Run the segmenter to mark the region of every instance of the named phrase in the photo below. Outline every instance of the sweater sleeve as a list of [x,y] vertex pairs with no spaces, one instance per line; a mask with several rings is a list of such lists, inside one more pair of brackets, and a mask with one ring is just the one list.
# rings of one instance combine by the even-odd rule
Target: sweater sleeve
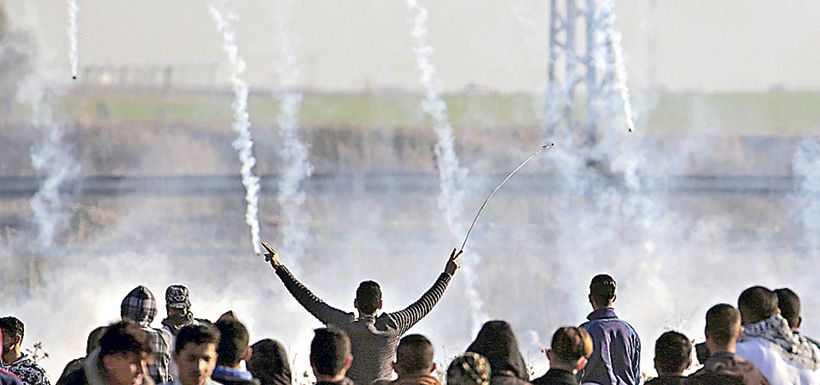
[[354,315],[333,307],[327,304],[315,295],[292,275],[292,274],[285,266],[281,266],[276,271],[277,276],[281,279],[286,288],[295,299],[312,315],[325,325],[330,324],[336,324],[338,325],[354,321]]
[[426,291],[419,299],[403,310],[388,314],[395,320],[399,330],[399,335],[403,334],[430,312],[442,296],[452,277],[446,273],[441,273],[431,288]]

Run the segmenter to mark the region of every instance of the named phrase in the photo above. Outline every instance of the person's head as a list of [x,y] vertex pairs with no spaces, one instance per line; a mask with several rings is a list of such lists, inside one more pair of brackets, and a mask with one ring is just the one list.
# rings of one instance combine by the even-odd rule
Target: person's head
[[740,314],[737,309],[728,304],[719,304],[710,308],[706,314],[706,319],[705,334],[707,341],[707,346],[712,353],[727,351],[734,352],[735,345],[742,333],[741,318]]
[[317,378],[333,379],[337,380],[345,377],[346,373],[352,362],[351,348],[350,341],[345,332],[333,326],[313,330],[315,334],[311,343],[310,352],[310,360],[311,366]]
[[553,334],[550,348],[547,352],[547,356],[550,362],[550,367],[574,372],[582,369],[586,366],[588,357],[593,353],[593,346],[591,337],[585,329],[577,327],[561,327]]
[[100,345],[100,340],[102,336],[107,330],[107,326],[99,326],[90,332],[87,338],[86,351],[87,356],[89,354]]
[[0,318],[0,329],[2,329],[2,350],[5,354],[14,353],[18,353],[23,340],[25,330],[24,325],[21,320],[12,316]]
[[257,342],[252,345],[253,355],[247,363],[248,369],[253,375],[253,377],[259,379],[262,385],[289,385],[292,383],[291,378],[291,372],[285,349],[283,345],[277,341],[270,339],[264,339]]
[[150,342],[150,336],[137,325],[129,321],[121,321],[108,326],[105,332],[100,338],[99,355],[100,362],[108,380],[108,385],[141,385],[147,375],[146,359],[153,353]]
[[782,316],[786,319],[789,325],[793,330],[797,330],[800,328],[802,321],[802,317],[800,316],[801,308],[800,300],[797,294],[789,288],[782,288],[774,290],[778,300],[778,307]]
[[484,356],[489,361],[495,376],[498,376],[508,372],[523,380],[528,381],[529,377],[526,366],[517,344],[517,340],[513,332],[511,327],[507,322],[499,320],[493,320],[485,323],[479,331],[477,337],[467,349],[467,351],[477,353]]
[[678,332],[672,331],[667,331],[658,338],[655,345],[655,356],[654,360],[655,368],[660,376],[665,376],[680,375],[691,365],[692,361],[691,355],[692,349],[692,343],[686,336]]
[[425,337],[419,334],[414,334],[403,337],[400,341],[396,351],[396,361],[393,366],[394,370],[399,376],[413,374],[428,374],[434,371],[436,366],[433,362],[434,349],[431,342]]
[[215,326],[221,335],[217,347],[217,351],[218,357],[217,364],[221,366],[232,368],[238,367],[241,361],[251,358],[252,350],[249,346],[249,334],[245,326],[236,319],[228,318],[216,322]]
[[177,285],[172,285],[167,288],[165,293],[166,309],[168,316],[183,316],[189,313],[191,305],[190,298],[190,294],[188,289],[185,285],[175,284]]
[[490,364],[486,357],[474,352],[467,352],[462,355],[457,357],[449,364],[446,374],[447,385],[489,385],[492,378],[492,372]]
[[754,286],[743,291],[738,298],[738,309],[740,312],[743,325],[752,324],[766,319],[779,312],[777,295],[772,291],[767,288],[760,286]]
[[220,333],[215,327],[208,325],[189,325],[180,329],[176,338],[175,347],[172,357],[177,364],[179,369],[178,377],[182,385],[203,385],[211,375],[217,363],[217,346],[220,340]]
[[140,285],[135,288],[130,292],[126,296],[121,303],[121,310],[120,315],[123,320],[129,320],[141,324],[150,324],[154,319],[157,313],[157,308],[156,301],[152,293],[147,287]]
[[370,315],[375,314],[378,310],[382,308],[382,293],[379,284],[373,281],[362,281],[359,285],[356,291],[356,297],[354,300],[354,305],[359,312],[364,315]]
[[598,274],[591,281],[589,289],[590,290],[588,298],[592,306],[595,310],[612,306],[616,299],[616,281],[610,275],[604,274]]

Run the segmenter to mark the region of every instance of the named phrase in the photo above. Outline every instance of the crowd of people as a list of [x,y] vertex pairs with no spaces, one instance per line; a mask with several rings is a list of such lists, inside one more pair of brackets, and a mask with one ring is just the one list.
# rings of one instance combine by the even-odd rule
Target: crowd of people
[[[423,335],[406,333],[436,306],[459,267],[460,252],[452,251],[442,272],[418,300],[398,312],[382,312],[382,293],[378,282],[362,281],[354,295],[355,314],[327,305],[292,275],[275,251],[269,249],[266,258],[291,296],[326,327],[314,330],[308,359],[317,385],[563,385],[592,384],[607,385],[726,384],[763,385],[820,385],[820,344],[801,333],[800,297],[790,289],[771,290],[757,285],[741,292],[736,305],[716,304],[706,312],[705,343],[694,345],[690,338],[676,331],[666,331],[655,341],[654,358],[655,378],[644,379],[641,370],[641,339],[633,327],[615,314],[616,280],[603,273],[592,278],[588,297],[592,310],[584,324],[557,328],[545,353],[550,369],[537,378],[529,372],[510,324],[499,319],[484,323],[473,342],[441,372],[435,367],[433,343]],[[146,286],[137,286],[121,301],[121,321],[94,329],[87,338],[86,356],[69,361],[55,385],[290,385],[294,382],[285,346],[273,339],[263,339],[251,345],[248,330],[230,310],[214,322],[193,317],[189,291],[184,285],[171,285],[165,292],[166,317],[158,327],[151,326],[159,310],[154,295]],[[50,379],[33,358],[21,351],[25,330],[23,322],[12,316],[0,318],[1,356],[0,385],[52,385]]]

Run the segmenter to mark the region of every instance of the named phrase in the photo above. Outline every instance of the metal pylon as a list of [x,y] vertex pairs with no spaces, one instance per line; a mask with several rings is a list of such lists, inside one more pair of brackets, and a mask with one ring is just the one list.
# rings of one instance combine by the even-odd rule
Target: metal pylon
[[548,137],[558,136],[567,138],[581,146],[592,146],[597,142],[602,124],[602,117],[609,116],[608,112],[612,111],[615,98],[614,86],[615,66],[615,56],[612,43],[612,35],[614,28],[613,0],[551,0],[549,30],[550,36],[549,40],[548,81],[546,95],[546,128]]

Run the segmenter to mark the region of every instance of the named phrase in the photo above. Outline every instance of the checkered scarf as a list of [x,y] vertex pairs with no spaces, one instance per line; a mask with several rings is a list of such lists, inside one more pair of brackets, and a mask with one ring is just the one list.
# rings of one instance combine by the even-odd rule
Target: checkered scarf
[[767,319],[745,326],[741,341],[753,338],[759,338],[768,342],[773,346],[773,350],[778,353],[787,361],[793,361],[798,363],[802,366],[814,370],[820,369],[820,350],[805,337],[801,335],[792,332],[787,322],[782,316],[775,314]]
[[131,291],[123,300],[121,304],[121,315],[129,319],[142,325],[149,325],[154,319],[158,311],[156,301],[152,293],[147,287],[140,285]]

